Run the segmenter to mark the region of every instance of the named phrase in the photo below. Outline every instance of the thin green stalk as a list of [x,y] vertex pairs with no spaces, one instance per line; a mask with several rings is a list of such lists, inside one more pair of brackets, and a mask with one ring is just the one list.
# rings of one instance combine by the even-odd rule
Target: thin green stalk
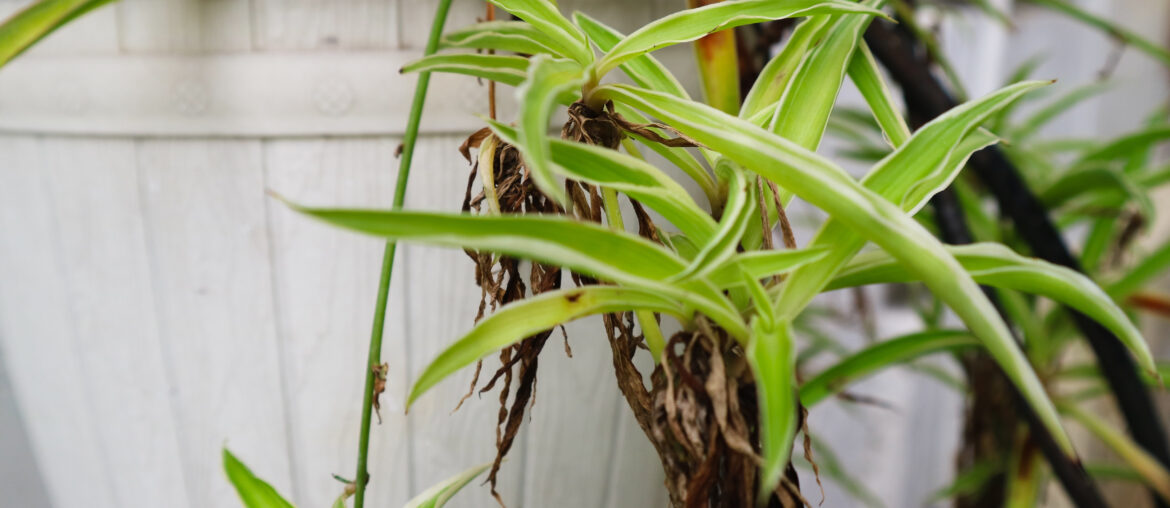
[[[355,489],[354,508],[364,508],[365,489],[369,479],[367,466],[374,388],[377,375],[375,367],[380,365],[383,331],[392,271],[396,252],[396,241],[390,241],[385,244],[372,330],[369,345],[364,388]],[[402,209],[405,193],[429,82],[430,72],[421,72],[418,78],[412,102],[411,111],[403,141],[403,146],[392,205],[393,209]],[[424,55],[430,55],[436,52],[446,18],[450,8],[451,0],[439,0]]]

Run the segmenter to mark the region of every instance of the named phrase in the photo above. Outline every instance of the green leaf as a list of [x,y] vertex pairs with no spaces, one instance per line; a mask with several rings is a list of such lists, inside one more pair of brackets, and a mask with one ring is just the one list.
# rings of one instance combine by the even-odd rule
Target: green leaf
[[420,396],[432,387],[455,372],[494,352],[554,326],[590,315],[637,310],[645,310],[681,316],[685,313],[681,306],[656,292],[616,286],[595,285],[549,292],[511,303],[481,321],[466,335],[439,354],[423,371],[412,387],[407,402],[407,408]]
[[[918,211],[934,193],[950,184],[971,154],[992,139],[977,132],[972,136],[972,131],[998,108],[1012,102],[1015,98],[1040,84],[1033,82],[1010,86],[978,100],[965,103],[941,115],[925,125],[892,153],[883,159],[867,174],[862,183],[866,188],[899,205],[902,210],[912,214]],[[781,295],[779,306],[790,316],[804,308],[813,297],[821,291],[836,272],[864,246],[865,240],[857,231],[853,231],[837,217],[830,217],[815,235],[811,245],[833,249],[824,259],[797,269],[790,277]],[[963,142],[969,136],[974,142]]]
[[781,97],[793,73],[811,47],[822,39],[835,17],[828,15],[810,16],[798,24],[783,47],[764,67],[744,99],[739,116],[743,118],[749,118],[768,110],[767,116],[762,116],[757,125],[771,117],[770,111]]
[[530,24],[535,28],[547,35],[564,54],[582,65],[587,65],[593,62],[594,55],[588,46],[587,39],[580,29],[563,16],[558,9],[555,2],[548,0],[489,0],[490,2]]
[[751,251],[738,254],[712,273],[709,277],[716,286],[722,288],[729,288],[742,284],[739,273],[745,272],[755,279],[759,279],[788,272],[798,267],[822,258],[829,252],[823,248],[806,249],[765,250]]
[[1146,149],[1155,144],[1170,139],[1170,126],[1162,125],[1147,127],[1135,132],[1117,139],[1085,154],[1077,164],[1082,165],[1089,163],[1124,158],[1137,151]]
[[743,25],[778,19],[833,13],[862,12],[885,17],[884,13],[844,0],[731,0],[698,8],[685,10],[659,19],[635,31],[612,48],[597,64],[597,76],[602,76],[625,61],[645,53],[671,45],[695,40],[709,33]]
[[1120,429],[1105,422],[1093,415],[1072,404],[1061,404],[1060,410],[1078,421],[1104,443],[1108,446],[1140,475],[1146,484],[1165,501],[1170,501],[1170,474],[1162,464],[1129,437]]
[[222,453],[224,470],[240,497],[245,507],[250,508],[293,508],[292,504],[287,501],[270,485],[256,476],[225,447]]
[[[873,18],[867,14],[853,14],[838,17],[822,43],[810,51],[798,67],[774,110],[769,129],[773,132],[809,150],[815,150],[821,140],[851,59],[865,29]],[[872,8],[880,7],[885,0],[870,0],[856,5]]]
[[1090,273],[1096,273],[1102,260],[1108,251],[1113,242],[1115,229],[1118,225],[1118,221],[1111,217],[1101,217],[1092,220],[1081,251],[1081,263],[1084,269]]
[[861,43],[853,56],[848,69],[848,74],[868,104],[875,119],[894,147],[902,146],[910,138],[911,133],[905,121],[898,112],[892,95],[881,76],[874,57],[867,45]]
[[109,3],[115,0],[37,0],[11,16],[0,25],[0,66],[4,65],[46,36],[65,24],[90,11]]
[[552,59],[542,54],[533,58],[530,68],[530,77],[516,90],[520,105],[520,119],[516,146],[522,154],[527,168],[538,188],[548,196],[563,206],[567,205],[567,195],[554,177],[549,154],[548,124],[559,94],[581,87],[583,80],[581,67],[571,62]]
[[1106,91],[1113,87],[1108,83],[1101,83],[1097,82],[1078,87],[1041,108],[1016,126],[1011,133],[1011,139],[1020,142],[1033,136],[1044,126],[1065,112],[1086,100]]
[[1153,217],[1155,213],[1154,206],[1149,197],[1138,181],[1130,175],[1122,171],[1120,167],[1100,166],[1080,166],[1069,169],[1038,193],[1041,200],[1051,209],[1059,207],[1080,196],[1112,191],[1118,191],[1135,203],[1146,217]]
[[493,463],[489,462],[471,468],[431,487],[406,503],[403,508],[442,508],[453,496],[474,479],[490,468]]
[[[779,100],[772,108],[769,130],[809,150],[816,150],[823,136],[852,55],[859,42],[864,29],[873,18],[867,14],[851,14],[834,17],[823,42],[810,50],[796,69]],[[885,0],[869,0],[859,5],[868,8],[879,7]],[[780,201],[787,201],[791,195],[782,182],[776,182],[781,186]],[[751,240],[744,245],[750,248],[758,245],[757,235],[752,235]],[[775,224],[769,216],[769,229]]]
[[521,215],[481,216],[427,212],[320,209],[290,204],[293,209],[337,226],[390,239],[413,241],[458,248],[489,251],[561,266],[605,280],[656,291],[665,296],[676,298],[701,311],[737,338],[747,338],[747,328],[732,305],[707,280],[694,280],[679,284],[664,282],[683,270],[686,264],[683,260],[648,240],[623,231],[615,231],[596,224],[580,222],[557,216]]
[[[734,163],[724,160],[725,165],[729,170],[731,177],[728,186],[728,201],[715,234],[703,244],[699,252],[683,272],[676,276],[679,281],[694,277],[704,277],[711,271],[717,268],[725,261],[735,255],[738,246],[753,217],[757,212],[754,178],[748,178],[741,169],[734,167]],[[694,238],[699,243],[702,239]]]
[[[622,70],[636,83],[642,87],[667,93],[684,98],[690,98],[684,88],[673,74],[667,68],[651,55],[645,54],[628,60],[621,65]],[[573,16],[574,21],[584,30],[591,40],[603,52],[609,51],[623,39],[625,35],[610,27],[580,12],[576,12]]]
[[[1037,259],[1020,256],[1001,244],[983,243],[948,247],[950,251],[968,273],[981,284],[1045,296],[1075,309],[1097,321],[1114,333],[1134,354],[1138,362],[1148,373],[1157,374],[1152,356],[1141,334],[1125,314],[1096,284],[1079,272]],[[859,255],[841,271],[828,288],[832,289],[884,282],[904,282],[914,279],[896,261],[883,253],[875,251]]]
[[935,237],[899,208],[851,178],[844,170],[822,157],[745,121],[706,106],[663,94],[620,85],[606,85],[599,95],[629,104],[648,113],[703,144],[763,176],[776,182],[880,246],[913,270],[939,298],[946,302],[977,336],[1015,384],[1066,453],[1073,455],[1073,448],[1044,389],[997,312],[977,285]]
[[1120,300],[1141,289],[1152,280],[1162,274],[1170,264],[1170,242],[1167,242],[1131,267],[1118,279],[1106,285],[1106,292],[1115,299]]
[[481,216],[432,212],[330,209],[321,209],[290,205],[298,211],[337,226],[382,237],[428,243],[443,246],[477,250],[485,250],[562,266],[602,279],[622,283],[651,286],[680,272],[685,266],[682,260],[647,240],[629,233],[610,230],[600,225],[572,220],[561,216],[521,215]]
[[808,380],[800,388],[800,399],[805,408],[810,408],[829,397],[842,391],[849,385],[890,366],[906,362],[933,353],[967,347],[978,346],[979,342],[966,331],[950,330],[936,330],[916,333],[880,342],[869,346],[847,357]]
[[[714,234],[717,226],[707,213],[697,205],[684,188],[656,167],[644,161],[617,151],[595,146],[558,139],[550,139],[551,157],[555,171],[573,179],[617,190],[631,196],[659,213],[682,231],[697,241],[704,242]],[[492,129],[501,139],[510,144],[517,143],[515,130],[499,122],[489,121]]]
[[441,72],[461,74],[477,77],[499,82],[511,86],[519,86],[526,78],[529,65],[529,59],[517,56],[478,54],[435,54],[409,63],[402,67],[401,72]]
[[752,338],[746,352],[748,361],[756,380],[760,422],[760,438],[764,461],[761,473],[760,498],[771,494],[779,484],[789,459],[792,441],[797,429],[795,377],[794,368],[794,348],[790,322],[776,322],[769,329],[760,319],[752,322]]
[[440,42],[440,49],[473,49],[507,51],[529,55],[550,54],[567,58],[571,56],[552,39],[529,23],[518,21],[488,21],[469,26],[444,35]]
[[[1008,121],[1017,107],[1031,99],[1036,99],[1042,97],[1043,93],[1035,93],[1024,97],[1017,101],[1001,109],[988,120],[988,128],[994,132],[1006,131]],[[1044,55],[1035,55],[1025,60],[1011,71],[1003,82],[1001,86],[1006,86],[1029,79],[1037,68],[1044,60]]]

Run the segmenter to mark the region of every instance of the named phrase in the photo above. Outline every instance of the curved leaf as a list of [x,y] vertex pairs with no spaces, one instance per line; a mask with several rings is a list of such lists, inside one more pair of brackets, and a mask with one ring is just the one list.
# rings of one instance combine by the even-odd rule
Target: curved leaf
[[649,285],[675,275],[686,266],[681,259],[643,238],[624,232],[614,231],[595,224],[572,220],[561,216],[519,215],[482,216],[433,212],[331,209],[312,208],[290,205],[298,211],[337,226],[378,236],[474,250],[485,250],[562,266],[606,280],[623,283]]
[[547,35],[565,55],[583,65],[592,63],[594,56],[587,43],[585,35],[558,10],[555,2],[548,0],[489,0],[490,2],[530,24],[535,28]]
[[399,72],[441,72],[461,74],[482,78],[513,86],[519,86],[526,78],[529,65],[529,59],[517,56],[478,54],[437,54],[428,56],[404,65]]
[[1094,82],[1074,89],[1044,106],[1016,125],[1011,134],[1011,139],[1020,142],[1031,137],[1043,127],[1057,117],[1085,100],[1109,90],[1112,86],[1108,83]]
[[1170,473],[1158,460],[1135,442],[1121,430],[1072,404],[1062,404],[1060,408],[1062,412],[1071,416],[1079,422],[1110,448],[1136,471],[1142,478],[1144,483],[1160,496],[1163,501],[1170,502]]
[[782,185],[889,252],[912,270],[945,302],[959,315],[1017,386],[1064,451],[1073,456],[1073,448],[1042,385],[1002,319],[975,282],[934,236],[896,206],[854,180],[842,169],[820,156],[745,121],[709,107],[664,94],[618,85],[606,85],[601,96],[627,103],[652,115],[751,170]]
[[474,479],[490,468],[493,463],[489,462],[468,469],[431,487],[406,503],[403,508],[442,508],[453,496]]
[[646,310],[683,316],[685,312],[681,306],[655,292],[622,287],[594,285],[549,292],[508,304],[478,323],[469,333],[438,355],[423,371],[412,387],[407,402],[407,408],[422,394],[453,373],[496,351],[522,340],[527,337],[566,322],[589,315],[636,310]]
[[[815,150],[820,142],[850,62],[863,32],[873,18],[866,14],[851,14],[838,17],[828,31],[825,40],[809,52],[794,73],[774,110],[768,129],[809,150]],[[859,5],[871,8],[881,7],[885,0],[870,0]]]
[[[1098,286],[1085,276],[1073,270],[1037,259],[1021,256],[1000,244],[984,243],[947,247],[967,272],[979,283],[1045,296],[1073,308],[1097,321],[1114,333],[1134,354],[1139,364],[1150,374],[1158,374],[1151,354],[1139,331],[1128,318]],[[839,273],[837,278],[829,285],[830,289],[885,282],[905,282],[913,279],[898,262],[881,252],[875,251],[859,255]]]
[[875,119],[893,146],[898,147],[903,145],[911,136],[911,132],[896,107],[891,93],[882,78],[873,54],[863,41],[858,46],[850,62],[848,73],[851,79],[866,101]]
[[4,65],[46,36],[65,24],[90,11],[109,3],[115,0],[37,0],[11,16],[0,25],[0,66]]
[[1122,299],[1139,290],[1156,277],[1162,274],[1170,264],[1170,242],[1167,242],[1128,269],[1121,277],[1106,286],[1107,294],[1116,299]]
[[769,328],[757,319],[752,325],[752,339],[746,351],[747,359],[755,376],[760,420],[760,439],[764,462],[761,473],[760,496],[770,495],[779,483],[789,460],[791,445],[798,425],[797,414],[794,363],[794,347],[790,323],[786,322],[775,323]]
[[568,58],[572,55],[563,48],[559,48],[555,41],[529,23],[518,21],[488,21],[475,24],[444,35],[440,42],[440,49],[462,48],[467,49],[482,49],[514,52],[522,54],[533,55],[545,53]]
[[906,362],[932,353],[964,347],[979,346],[979,341],[965,331],[940,330],[917,333],[879,342],[852,354],[808,380],[800,388],[800,399],[805,408],[810,408],[827,398],[840,392],[847,386],[892,365]]
[[[961,169],[968,157],[990,139],[979,134],[974,137],[975,143],[963,142],[975,128],[994,112],[1040,84],[1035,82],[1009,86],[978,100],[965,103],[936,118],[924,126],[872,169],[861,182],[866,188],[899,205],[904,212],[913,213],[926,204],[930,196],[950,183]],[[824,259],[797,269],[790,277],[781,294],[779,305],[789,315],[799,312],[821,291],[837,271],[864,246],[865,240],[860,231],[852,230],[838,217],[830,217],[815,235],[811,245],[833,249]]]
[[[622,70],[636,83],[642,87],[668,93],[684,98],[690,98],[686,91],[676,78],[667,68],[651,55],[645,54],[627,60],[621,64]],[[584,30],[591,40],[603,52],[608,52],[623,39],[625,35],[585,14],[577,11],[573,16],[574,21]]]
[[[595,146],[558,139],[551,139],[551,156],[556,171],[570,178],[614,189],[627,194],[663,215],[666,219],[697,241],[704,242],[715,232],[717,225],[694,201],[684,188],[656,167],[644,161],[617,151]],[[517,143],[515,130],[499,122],[489,121],[492,129],[504,141],[513,144]]]
[[1170,126],[1158,125],[1143,129],[1121,137],[1104,145],[1090,151],[1081,157],[1077,165],[1082,165],[1087,163],[1128,157],[1137,151],[1146,149],[1157,143],[1170,139]]
[[1155,212],[1154,206],[1149,197],[1138,181],[1131,175],[1122,171],[1120,167],[1082,166],[1070,169],[1038,193],[1040,198],[1050,209],[1058,207],[1081,195],[1106,193],[1117,191],[1137,204],[1142,213],[1147,217],[1153,217]]
[[833,13],[861,12],[886,17],[882,12],[844,0],[730,0],[698,8],[685,10],[659,19],[635,31],[612,48],[597,64],[597,75],[602,76],[625,61],[645,53],[671,45],[695,40],[710,33],[743,25],[779,19]]
[[[735,168],[733,163],[724,160],[730,168],[731,177],[728,186],[728,200],[717,230],[713,236],[706,241],[686,269],[675,277],[679,280],[685,280],[692,277],[703,277],[735,254],[740,242],[756,211],[756,192],[753,178],[748,178],[741,169]],[[700,238],[695,238],[695,242],[704,242]]]
[[246,465],[241,462],[225,447],[222,451],[223,466],[226,474],[238,493],[245,507],[250,508],[293,508],[292,504],[285,500],[273,487],[263,480],[255,476]]
[[744,252],[735,256],[708,277],[717,287],[724,288],[734,287],[743,283],[740,272],[745,272],[753,278],[758,279],[781,274],[822,258],[828,253],[828,249],[820,248],[804,249],[764,250]]
[[293,209],[337,226],[390,239],[406,240],[458,248],[489,251],[561,266],[605,280],[653,290],[686,303],[703,312],[734,336],[743,340],[747,335],[746,326],[728,300],[707,280],[693,280],[678,284],[665,282],[686,267],[685,262],[670,252],[638,236],[622,231],[615,231],[596,224],[575,221],[559,216],[521,215],[481,216],[427,212],[324,209],[304,207],[289,203]]
[[[794,71],[808,52],[809,48],[819,42],[835,18],[829,15],[810,16],[798,24],[781,49],[764,67],[744,99],[739,116],[743,118],[749,118],[774,106],[780,98]],[[772,116],[761,116],[760,122],[753,122],[759,124]]]
[[558,97],[561,93],[580,87],[583,82],[581,67],[572,62],[552,59],[543,54],[532,58],[529,78],[517,90],[520,107],[520,119],[516,146],[523,155],[526,166],[540,190],[563,206],[567,204],[567,195],[554,177],[549,158],[549,147],[548,124]]
[[[772,108],[768,129],[803,148],[815,151],[823,136],[852,55],[860,40],[861,33],[873,18],[866,14],[850,14],[833,17],[832,26],[826,31],[825,40],[809,51],[789,79],[780,98]],[[790,197],[789,190],[783,188],[783,182],[776,182],[781,186],[779,199],[785,203]],[[859,5],[869,8],[880,6],[885,0],[869,0]],[[756,247],[756,238],[754,234],[747,247]],[[775,224],[769,216],[769,230]]]

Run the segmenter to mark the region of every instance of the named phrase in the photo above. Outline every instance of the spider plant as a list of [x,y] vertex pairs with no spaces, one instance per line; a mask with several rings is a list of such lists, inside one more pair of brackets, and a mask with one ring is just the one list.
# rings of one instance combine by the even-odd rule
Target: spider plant
[[[302,213],[337,226],[380,237],[487,253],[485,268],[505,272],[508,259],[527,259],[551,278],[532,298],[513,298],[434,358],[414,383],[407,400],[412,403],[450,375],[495,352],[546,339],[552,327],[587,315],[606,314],[619,385],[663,462],[672,502],[680,506],[720,491],[725,501],[787,506],[801,499],[789,462],[795,434],[804,424],[802,412],[861,374],[922,351],[977,345],[996,361],[1067,462],[1079,463],[1057,408],[1032,364],[980,284],[1053,299],[1087,315],[1111,331],[1153,379],[1157,368],[1139,332],[1107,292],[1081,273],[1016,253],[1003,242],[947,247],[916,216],[932,197],[952,184],[970,155],[998,140],[981,126],[1014,101],[1048,82],[1023,81],[957,106],[911,133],[861,37],[873,19],[885,17],[882,0],[741,0],[717,3],[668,15],[625,36],[580,12],[567,18],[548,0],[493,0],[494,4],[522,21],[487,21],[446,34],[441,52],[404,66],[405,72],[450,72],[514,86],[520,109],[513,124],[484,120],[488,130],[472,138],[486,211],[479,214],[315,208],[288,203]],[[963,333],[914,335],[842,362],[801,386],[795,378],[794,323],[818,294],[838,288],[891,280],[919,280],[967,326]],[[736,113],[693,100],[651,52],[741,25],[785,18],[801,18],[790,40],[763,71]],[[891,148],[859,181],[816,151],[826,130],[840,86],[847,76],[859,88]],[[807,247],[772,248],[772,231],[795,196],[829,215]],[[683,185],[640,157],[642,148],[660,153],[703,191],[704,204],[683,191]],[[618,207],[621,196],[667,221],[662,225],[640,212],[636,233],[625,225]],[[642,344],[656,363],[649,390],[629,359]],[[559,137],[549,136],[549,122],[565,106],[569,117]],[[658,326],[663,315],[678,320],[683,331],[666,339]],[[578,286],[560,289],[560,268],[571,271]],[[678,409],[681,404],[703,404],[702,418]],[[735,477],[711,478],[719,467],[739,469]],[[618,84],[607,78],[620,69],[634,84]],[[705,383],[697,388],[683,381],[696,376]]]

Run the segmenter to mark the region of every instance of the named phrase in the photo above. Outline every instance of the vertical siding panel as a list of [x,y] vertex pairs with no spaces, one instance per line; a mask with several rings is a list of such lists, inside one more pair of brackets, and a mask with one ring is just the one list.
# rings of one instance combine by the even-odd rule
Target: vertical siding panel
[[76,347],[74,325],[69,305],[56,225],[44,184],[45,163],[39,138],[0,136],[0,201],[4,206],[0,214],[0,286],[0,334],[7,368],[36,455],[39,468],[54,506],[65,508],[100,508],[117,506],[102,443],[97,439],[88,391],[89,383]]
[[230,506],[239,501],[222,472],[219,451],[224,444],[281,492],[292,492],[278,346],[275,334],[260,141],[147,140],[138,146],[138,168],[164,355],[177,387],[173,396],[179,408],[180,446],[185,460],[188,493],[192,506]]
[[[665,486],[665,477],[661,463],[653,446],[640,428],[629,407],[623,400],[620,405],[617,416],[617,429],[613,438],[614,462],[609,466],[606,496],[606,502],[600,506],[612,508],[633,507],[669,507],[669,498]],[[643,372],[647,372],[650,367],[646,366]]]
[[[282,340],[293,436],[291,441],[298,468],[294,473],[302,506],[328,506],[344,487],[329,476],[331,472],[353,478],[365,374],[366,350],[384,244],[382,240],[331,227],[296,213],[274,200],[268,200],[279,329]],[[325,206],[388,207],[393,193],[396,140],[383,137],[339,140],[284,140],[267,142],[265,152],[269,188],[299,202]],[[391,301],[396,302],[386,320],[382,358],[390,365],[386,392],[381,396],[381,424],[372,428],[369,499],[372,506],[401,506],[409,497],[407,440],[403,398],[409,381],[406,358],[406,325],[401,303],[406,295],[401,264],[393,278]]]
[[[498,392],[470,398],[457,413],[451,411],[467,390],[474,369],[468,367],[442,382],[416,401],[409,414],[412,454],[412,495],[469,467],[489,461],[494,457],[495,425],[498,406]],[[407,329],[412,381],[446,347],[471,329],[481,292],[474,282],[474,266],[463,251],[456,249],[406,245],[399,248],[400,261],[406,267],[406,290],[409,297],[392,305],[404,305],[403,311],[410,316]],[[406,205],[412,209],[459,211],[470,166],[456,150],[464,136],[425,136],[418,145]],[[521,506],[522,478],[527,428],[523,428],[510,454],[500,481],[500,490],[508,506]],[[494,504],[486,488],[474,482],[448,506],[469,508]],[[481,386],[497,368],[499,362],[493,357],[485,360]]]
[[122,50],[129,53],[155,52],[164,53],[220,52],[233,52],[248,51],[252,49],[251,23],[251,9],[249,0],[122,0],[116,4],[119,30],[119,43]]
[[254,0],[254,48],[259,50],[343,49],[355,50],[396,48],[398,44],[398,2],[394,0]]
[[613,447],[617,410],[629,410],[622,401],[613,373],[611,353],[600,316],[574,322],[566,326],[573,354],[573,358],[567,358],[562,346],[563,339],[559,331],[553,334],[542,353],[538,373],[538,391],[529,428],[525,506],[555,506],[564,504],[571,498],[573,506],[602,506],[606,497],[605,487],[609,479],[613,460],[620,462],[626,458],[625,452]]
[[61,238],[60,247],[63,271],[68,279],[72,313],[75,319],[77,352],[82,360],[99,440],[106,444],[106,464],[116,473],[112,477],[119,501],[154,506],[187,506],[176,427],[169,398],[171,386],[163,367],[141,220],[133,140],[88,140],[68,138],[46,140],[41,144],[46,157],[49,201],[54,207]]

